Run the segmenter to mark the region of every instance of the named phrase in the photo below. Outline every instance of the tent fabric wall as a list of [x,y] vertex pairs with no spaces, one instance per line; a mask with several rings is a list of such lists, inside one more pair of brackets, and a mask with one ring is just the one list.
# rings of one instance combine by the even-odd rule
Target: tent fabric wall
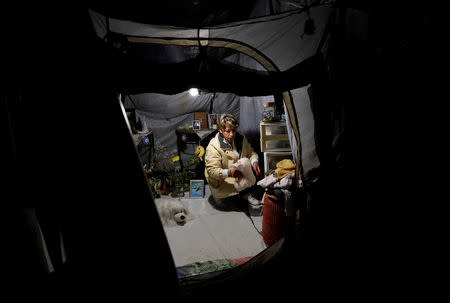
[[[309,86],[305,86],[291,91],[293,98],[297,116],[301,116],[303,118],[298,120],[302,141],[302,146],[303,168],[305,172],[311,171],[313,169],[319,167],[320,163],[316,153],[315,147],[314,128],[314,120],[311,108],[310,98],[307,91]],[[287,128],[291,142],[291,150],[292,148],[294,162],[297,162],[297,144],[293,144],[294,137],[292,128]],[[288,115],[287,117],[287,123],[290,123]]]
[[208,45],[208,40],[219,39],[223,41],[241,41],[250,47],[261,52],[277,65],[278,70],[284,71],[316,53],[322,35],[325,29],[331,9],[328,5],[309,8],[309,16],[315,20],[315,32],[310,35],[304,35],[304,26],[307,16],[305,10],[297,10],[281,14],[256,18],[249,20],[203,29],[190,29],[138,23],[109,18],[90,9],[91,18],[98,37],[105,38],[109,31],[131,37],[146,37],[166,39],[186,39],[191,40],[192,45],[197,45],[197,40],[201,40],[202,45]]
[[[328,5],[309,8],[309,14],[315,21],[315,32],[311,35],[304,35],[304,24],[308,17],[306,12],[301,9],[276,15],[267,16],[229,24],[197,30],[139,23],[109,18],[91,10],[90,14],[98,37],[103,39],[110,32],[116,31],[120,34],[135,38],[156,38],[161,40],[144,40],[148,42],[198,46],[229,47],[252,57],[269,71],[284,71],[317,54],[332,7]],[[292,128],[291,137],[291,145],[305,145],[301,147],[308,151],[314,150],[315,146],[312,140],[314,129],[309,122],[302,122],[303,126],[308,125],[303,131],[299,131],[300,126],[298,121],[305,120],[310,113],[297,112],[294,105],[296,101],[291,98],[285,98],[286,107]],[[309,152],[306,158],[300,154],[301,148],[296,157],[299,162],[308,161],[302,167],[308,168],[317,166],[318,160],[313,152]],[[295,99],[297,95],[290,95]]]
[[209,112],[211,103],[213,103],[212,109],[212,113],[231,113],[239,117],[240,113],[240,97],[232,94],[212,93],[199,94],[198,96],[191,96],[187,91],[182,93],[171,95],[159,94],[155,93],[139,94],[131,96],[124,96],[124,103],[126,108],[135,108],[136,112],[136,118],[145,121],[146,127],[154,132],[155,142],[158,141],[163,145],[169,147],[169,154],[176,154],[176,143],[175,128],[191,124],[194,117],[193,112],[200,111]]
[[191,96],[188,92],[184,92],[173,95],[168,95],[152,93],[124,96],[124,104],[126,108],[134,108],[136,111],[136,123],[139,119],[145,122],[147,129],[154,131],[154,139],[164,146],[169,147],[169,154],[176,154],[176,138],[173,131],[178,127],[186,125],[190,125],[193,119],[193,112],[198,111],[205,111],[209,113],[209,109],[212,108],[211,113],[230,113],[236,116],[240,122],[239,131],[247,136],[252,143],[255,150],[259,151],[259,122],[263,109],[263,103],[273,101],[273,96],[248,97],[222,93],[210,93],[200,94],[195,97]]
[[[216,93],[202,92],[197,96],[191,96],[187,91],[171,95],[156,93],[147,93],[123,96],[125,108],[134,108],[136,111],[136,118],[145,122],[147,128],[154,132],[155,140],[159,141],[162,145],[169,147],[170,154],[176,154],[176,137],[173,136],[176,128],[186,125],[190,125],[193,119],[193,112],[198,111],[203,111],[217,114],[230,113],[236,116],[240,122],[239,131],[246,135],[251,142],[255,150],[259,151],[259,123],[263,107],[263,103],[273,101],[273,96],[240,96],[230,93]],[[224,58],[225,61],[256,70],[264,70],[264,68],[256,61],[246,55],[233,53],[233,54]],[[165,55],[170,58],[174,57],[178,58],[184,54],[182,51],[176,51],[171,47],[172,52]],[[240,118],[245,116],[245,120]]]
[[311,7],[309,15],[314,19],[316,30],[312,35],[304,35],[304,26],[307,15],[304,10],[297,10],[267,17],[263,17],[254,19],[244,22],[235,23],[217,28],[210,28],[210,39],[218,38],[230,41],[242,41],[250,47],[262,53],[267,58],[274,63],[279,71],[285,71],[315,54],[317,50],[321,36],[324,32],[330,12],[330,6]]

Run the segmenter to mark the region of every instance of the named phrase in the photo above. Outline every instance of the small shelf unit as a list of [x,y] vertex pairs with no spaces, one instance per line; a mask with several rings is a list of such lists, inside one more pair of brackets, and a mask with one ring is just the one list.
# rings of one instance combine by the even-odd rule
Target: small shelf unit
[[271,169],[275,169],[278,162],[284,159],[292,159],[292,154],[288,135],[287,130],[287,126],[285,121],[280,121],[278,122],[260,122],[260,133],[261,137],[260,142],[261,148],[261,152],[263,152],[264,158],[264,173]]

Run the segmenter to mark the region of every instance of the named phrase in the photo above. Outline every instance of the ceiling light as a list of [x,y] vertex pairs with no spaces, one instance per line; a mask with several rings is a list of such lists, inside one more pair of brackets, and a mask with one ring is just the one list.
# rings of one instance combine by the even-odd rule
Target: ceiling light
[[198,96],[199,92],[197,88],[191,88],[189,91],[190,95],[196,97],[194,96]]

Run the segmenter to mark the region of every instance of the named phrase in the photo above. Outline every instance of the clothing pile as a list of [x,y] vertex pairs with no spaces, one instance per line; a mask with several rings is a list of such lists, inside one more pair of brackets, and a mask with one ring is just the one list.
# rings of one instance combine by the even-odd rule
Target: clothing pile
[[[284,203],[285,211],[287,216],[291,216],[295,214],[295,208],[290,198],[291,194],[289,188],[294,180],[295,174],[295,165],[292,160],[288,159],[283,159],[276,164],[276,168],[274,172],[270,174],[261,180],[256,183],[265,189],[265,194],[277,197],[277,200]],[[264,198],[260,201],[263,202]]]

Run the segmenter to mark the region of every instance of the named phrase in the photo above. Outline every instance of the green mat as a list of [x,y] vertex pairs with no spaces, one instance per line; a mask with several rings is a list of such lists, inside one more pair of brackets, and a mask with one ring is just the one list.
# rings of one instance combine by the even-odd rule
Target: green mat
[[177,268],[178,277],[180,278],[202,274],[212,272],[224,270],[233,268],[239,266],[247,261],[252,257],[245,257],[247,258],[233,259],[221,259],[205,261],[200,262],[196,262],[186,265],[178,267]]

